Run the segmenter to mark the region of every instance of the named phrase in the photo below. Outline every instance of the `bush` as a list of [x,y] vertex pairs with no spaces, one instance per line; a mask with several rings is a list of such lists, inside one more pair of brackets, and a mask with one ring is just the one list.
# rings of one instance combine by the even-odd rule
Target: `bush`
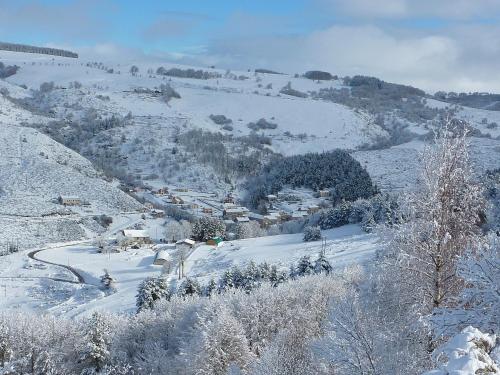
[[265,119],[261,117],[256,123],[252,122],[247,125],[247,127],[254,131],[270,129],[275,129],[279,126],[277,124],[269,122]]
[[306,242],[317,241],[321,239],[321,230],[319,226],[309,226],[304,229],[304,234],[303,241]]
[[14,65],[10,66],[7,66],[0,62],[0,79],[8,78],[9,77],[16,74],[19,69],[19,66]]
[[211,114],[209,117],[214,123],[218,125],[222,125],[231,124],[233,121],[229,118],[228,118],[224,115],[217,115]]

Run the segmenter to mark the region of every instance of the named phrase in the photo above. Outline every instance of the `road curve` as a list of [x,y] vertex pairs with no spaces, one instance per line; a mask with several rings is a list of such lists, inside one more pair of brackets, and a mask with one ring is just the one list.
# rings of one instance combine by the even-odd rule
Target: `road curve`
[[41,262],[47,264],[61,267],[71,272],[77,279],[79,284],[86,284],[86,283],[82,275],[72,267],[71,266],[59,264],[39,259],[35,255],[38,253],[46,249],[39,249],[30,252],[26,255],[30,258],[39,262]]

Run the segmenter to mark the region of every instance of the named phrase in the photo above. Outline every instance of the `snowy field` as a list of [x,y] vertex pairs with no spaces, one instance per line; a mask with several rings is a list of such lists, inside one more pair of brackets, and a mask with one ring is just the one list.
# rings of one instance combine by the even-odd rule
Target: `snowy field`
[[[0,257],[0,292],[7,293],[5,298],[0,298],[0,308],[9,309],[23,309],[39,311],[49,311],[54,314],[73,317],[87,314],[96,310],[106,310],[118,312],[131,313],[135,311],[135,297],[138,286],[145,277],[161,275],[162,266],[153,265],[155,251],[147,246],[116,253],[103,254],[98,252],[93,242],[84,241],[74,244],[53,246],[36,254],[37,259],[72,267],[84,278],[84,284],[78,284],[74,275],[65,269],[27,258],[26,252]],[[197,278],[201,282],[207,282],[211,277],[216,278],[228,267],[235,265],[244,265],[251,261],[264,262],[286,268],[298,260],[304,255],[310,255],[312,259],[316,258],[321,248],[321,241],[304,243],[301,234],[273,236],[226,242],[218,248],[202,245],[196,248],[185,262],[185,276]],[[372,234],[366,234],[358,226],[350,225],[324,232],[327,242],[325,254],[335,268],[342,268],[350,264],[368,262],[380,246],[378,237]],[[100,278],[104,273],[105,268],[116,281],[116,292],[105,292],[100,287]],[[171,281],[175,284],[176,267],[172,267]]]

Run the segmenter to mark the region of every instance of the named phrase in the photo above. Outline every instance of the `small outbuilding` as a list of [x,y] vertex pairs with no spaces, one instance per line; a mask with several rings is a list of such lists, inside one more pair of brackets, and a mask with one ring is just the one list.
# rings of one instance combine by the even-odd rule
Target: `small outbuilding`
[[169,262],[171,258],[169,253],[165,250],[159,250],[156,254],[153,263],[155,265],[163,265],[168,262]]

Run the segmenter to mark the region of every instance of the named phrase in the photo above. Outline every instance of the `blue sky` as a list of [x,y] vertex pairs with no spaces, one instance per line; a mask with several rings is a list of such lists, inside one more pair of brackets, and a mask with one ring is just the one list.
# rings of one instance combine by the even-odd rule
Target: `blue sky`
[[384,79],[412,84],[430,90],[442,88],[460,91],[491,90],[500,86],[496,63],[500,60],[500,0],[228,0],[185,0],[181,1],[159,0],[134,1],[130,0],[0,0],[0,41],[5,41],[70,48],[80,52],[83,58],[138,58],[173,59],[181,63],[243,69],[259,66],[293,73],[311,69],[325,69],[341,75],[365,74],[378,76]]

